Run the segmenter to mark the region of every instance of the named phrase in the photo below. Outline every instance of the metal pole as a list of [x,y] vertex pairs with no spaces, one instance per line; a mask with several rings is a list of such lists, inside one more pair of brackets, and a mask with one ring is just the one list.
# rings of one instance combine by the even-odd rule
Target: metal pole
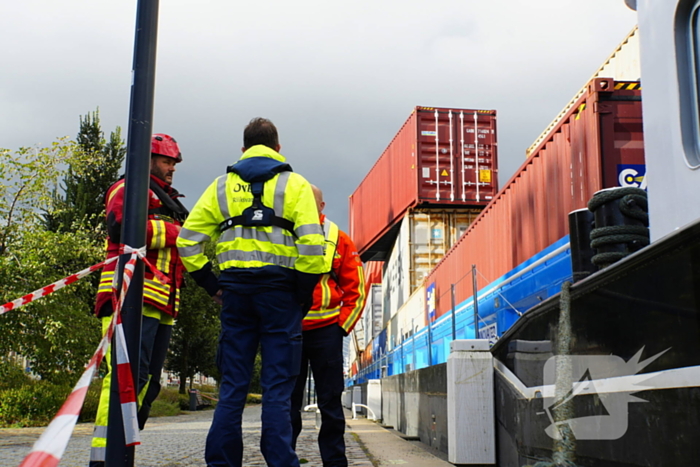
[[415,329],[414,320],[412,317],[412,367],[412,371],[416,370],[416,360],[417,356],[416,356],[415,335]]
[[456,340],[456,315],[455,292],[455,285],[451,283],[451,292],[452,322],[452,340]]
[[[124,210],[121,236],[123,244],[137,248],[145,245],[149,181],[150,149],[154,97],[158,10],[159,0],[138,0],[136,22],[127,147]],[[138,387],[138,382],[143,294],[144,264],[138,261],[122,311],[122,319],[134,384]],[[112,350],[112,373],[106,453],[106,467],[134,466],[134,446],[126,447],[119,395],[115,346],[113,341]],[[124,265],[129,255],[122,255],[117,277],[122,278]]]
[[311,405],[311,370],[310,361],[307,365],[307,405]]
[[478,313],[478,291],[477,287],[476,266],[472,264],[473,293],[474,315],[474,328],[475,334],[474,338],[477,339],[478,337],[478,329],[479,325],[478,320],[479,320]]
[[431,330],[432,324],[429,320],[428,327],[428,366],[432,366],[432,335]]

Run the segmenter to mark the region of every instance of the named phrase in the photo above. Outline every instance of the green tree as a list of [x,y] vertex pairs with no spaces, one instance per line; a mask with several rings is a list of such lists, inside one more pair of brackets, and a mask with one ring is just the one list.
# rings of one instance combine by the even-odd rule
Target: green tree
[[218,316],[219,308],[206,292],[186,274],[185,284],[181,291],[181,301],[179,315],[174,327],[168,356],[166,364],[166,369],[175,373],[179,376],[180,382],[179,393],[186,393],[186,378],[192,379],[198,372],[207,376],[218,377],[215,361],[220,325]]
[[[49,206],[52,200],[50,187],[55,186],[67,167],[80,165],[80,152],[73,151],[73,145],[65,140],[60,140],[47,148],[21,148],[13,154],[8,150],[0,149],[0,177],[4,182],[0,187],[0,303],[15,299],[99,261],[102,255],[101,248],[89,239],[88,233],[81,230],[72,233],[44,231],[40,211]],[[19,309],[0,315],[0,356],[13,352],[28,358],[33,371],[45,379],[56,382],[75,381],[75,374],[80,373],[92,354],[99,339],[99,324],[89,312],[91,304],[85,300],[93,286],[84,280],[79,282]]]
[[64,139],[60,139],[47,148],[32,148],[22,147],[13,154],[11,150],[0,148],[0,179],[4,181],[0,185],[0,256],[10,253],[11,248],[19,244],[23,232],[37,228],[41,221],[40,212],[52,203],[51,188],[56,185],[62,173],[61,167],[75,158],[74,144]]
[[105,235],[104,222],[104,196],[110,186],[116,181],[126,153],[126,148],[121,137],[121,128],[117,127],[106,141],[100,124],[99,109],[95,111],[80,117],[80,128],[77,138],[76,153],[80,162],[69,165],[62,182],[62,186],[53,190],[53,202],[50,209],[45,210],[45,226],[47,230],[69,232],[79,229],[88,229],[95,241],[102,241]]

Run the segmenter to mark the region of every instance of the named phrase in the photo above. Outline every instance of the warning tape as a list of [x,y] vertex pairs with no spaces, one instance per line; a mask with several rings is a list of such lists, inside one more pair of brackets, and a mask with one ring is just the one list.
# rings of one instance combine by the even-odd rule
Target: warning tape
[[[112,263],[120,257],[116,256],[106,260],[41,288],[12,301],[0,306],[0,315],[17,308],[32,302],[37,299],[41,298],[77,281],[108,264]],[[137,249],[127,246],[122,246],[122,254],[137,254],[159,280],[163,284],[169,283],[170,279],[160,271],[146,258],[145,247],[141,249]]]
[[146,249],[135,249],[125,245],[124,253],[130,253],[131,257],[125,266],[120,297],[107,330],[82,376],[61,408],[21,463],[19,467],[57,467],[64,453],[78,419],[90,383],[106,352],[108,346],[116,329],[117,371],[121,406],[124,426],[126,446],[140,445],[140,435],[138,430],[136,397],[121,320],[121,307],[134,273],[137,257],[144,259]]
[[118,259],[118,257],[114,257],[92,266],[53,283],[5,304],[0,307],[0,315],[24,305],[28,304],[37,299],[50,294],[68,285],[73,283],[89,274]]
[[207,399],[218,402],[220,400],[213,397],[211,397],[203,393],[200,393],[200,396]]

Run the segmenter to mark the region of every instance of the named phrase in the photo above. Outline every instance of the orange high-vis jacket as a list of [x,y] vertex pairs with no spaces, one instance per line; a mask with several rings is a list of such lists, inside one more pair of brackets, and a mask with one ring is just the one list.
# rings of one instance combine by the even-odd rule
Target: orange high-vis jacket
[[[354,244],[350,238],[345,232],[339,231],[336,249],[332,264],[332,273],[327,273],[322,275],[314,291],[313,304],[311,309],[303,321],[302,326],[304,331],[320,328],[333,324],[341,326],[347,335],[354,327],[361,316],[365,304],[366,294],[363,266]],[[321,215],[322,226],[326,216]]]

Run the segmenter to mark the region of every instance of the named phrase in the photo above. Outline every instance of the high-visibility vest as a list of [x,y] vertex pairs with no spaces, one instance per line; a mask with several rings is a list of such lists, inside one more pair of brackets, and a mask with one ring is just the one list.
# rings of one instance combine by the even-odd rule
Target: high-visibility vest
[[[217,241],[216,254],[220,269],[278,266],[307,273],[318,274],[325,272],[324,266],[323,235],[310,185],[306,179],[300,175],[289,171],[284,171],[265,181],[261,200],[264,205],[273,209],[276,216],[293,222],[293,233],[277,225],[258,227],[235,225],[221,232],[220,226],[225,220],[241,216],[253,201],[251,184],[236,173],[230,172],[216,179],[205,191],[195,205],[181,231],[177,242],[182,261],[189,272],[201,270],[209,262],[204,254],[204,242]],[[273,150],[260,146],[255,146],[246,151],[242,158],[267,157],[283,162],[284,158]]]

